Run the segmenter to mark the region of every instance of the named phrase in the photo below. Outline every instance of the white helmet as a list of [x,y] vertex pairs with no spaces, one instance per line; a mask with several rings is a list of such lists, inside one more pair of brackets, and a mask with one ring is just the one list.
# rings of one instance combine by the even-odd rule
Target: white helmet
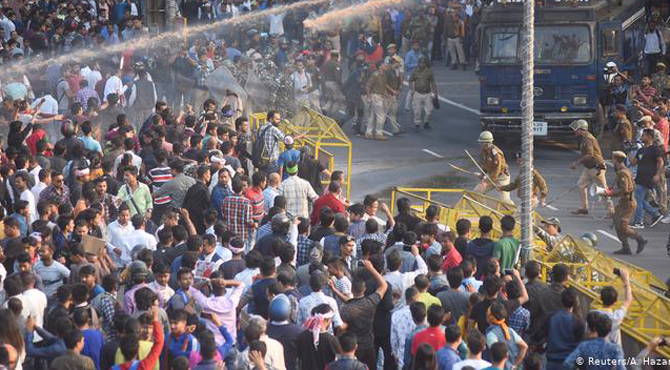
[[478,141],[480,143],[492,143],[494,140],[492,133],[489,131],[482,131],[479,136]]

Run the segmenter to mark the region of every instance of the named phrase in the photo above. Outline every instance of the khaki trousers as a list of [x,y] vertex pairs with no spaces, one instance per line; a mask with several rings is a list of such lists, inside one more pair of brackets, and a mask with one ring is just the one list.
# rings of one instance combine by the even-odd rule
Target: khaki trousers
[[398,101],[399,97],[397,96],[388,95],[384,97],[384,102],[385,114],[388,119],[390,127],[390,131],[395,134],[401,130],[401,127],[398,121],[398,109],[399,103]]
[[382,95],[376,94],[370,94],[370,110],[367,123],[365,135],[370,135],[383,136],[383,127],[385,122],[385,118],[384,99]]
[[[591,184],[595,184],[600,187],[607,188],[606,177],[606,170],[599,170],[596,168],[583,168],[582,172],[579,179],[578,184],[580,192],[582,209],[589,209],[588,194],[588,188]],[[609,213],[614,211],[613,203],[609,197],[603,197],[603,200]]]
[[[493,185],[487,179],[483,179],[474,189],[475,192],[479,192],[484,194],[491,190],[495,189]],[[510,184],[510,176],[506,174],[502,174],[496,179],[498,184],[502,186]],[[514,203],[511,199],[509,192],[505,191],[500,191],[500,200],[508,204],[514,205]]]
[[415,91],[412,98],[412,106],[414,117],[414,125],[419,126],[423,123],[429,123],[433,111],[432,98],[432,93],[420,93]]

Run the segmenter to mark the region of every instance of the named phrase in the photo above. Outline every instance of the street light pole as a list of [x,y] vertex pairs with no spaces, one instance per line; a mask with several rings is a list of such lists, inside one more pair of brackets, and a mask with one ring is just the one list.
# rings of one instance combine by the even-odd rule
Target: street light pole
[[524,0],[524,17],[523,28],[525,37],[522,43],[522,97],[521,101],[522,115],[522,131],[521,150],[522,154],[521,177],[521,240],[521,247],[524,252],[521,260],[525,260],[529,257],[533,241],[533,214],[532,203],[533,144],[534,100],[534,14],[535,0]]

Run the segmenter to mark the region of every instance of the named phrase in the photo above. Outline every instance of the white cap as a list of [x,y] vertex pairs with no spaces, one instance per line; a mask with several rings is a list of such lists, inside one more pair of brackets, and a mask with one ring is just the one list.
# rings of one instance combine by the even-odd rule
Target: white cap
[[288,136],[287,134],[284,139],[284,144],[287,145],[293,145],[295,141],[294,140],[292,136]]

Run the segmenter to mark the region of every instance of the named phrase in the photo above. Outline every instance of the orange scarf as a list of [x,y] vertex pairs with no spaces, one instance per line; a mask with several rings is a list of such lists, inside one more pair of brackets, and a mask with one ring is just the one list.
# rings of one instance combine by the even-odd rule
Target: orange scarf
[[505,340],[509,340],[510,336],[507,324],[506,324],[504,319],[499,320],[494,317],[491,313],[490,307],[487,311],[487,318],[489,322],[493,325],[499,325],[503,331],[505,339]]

